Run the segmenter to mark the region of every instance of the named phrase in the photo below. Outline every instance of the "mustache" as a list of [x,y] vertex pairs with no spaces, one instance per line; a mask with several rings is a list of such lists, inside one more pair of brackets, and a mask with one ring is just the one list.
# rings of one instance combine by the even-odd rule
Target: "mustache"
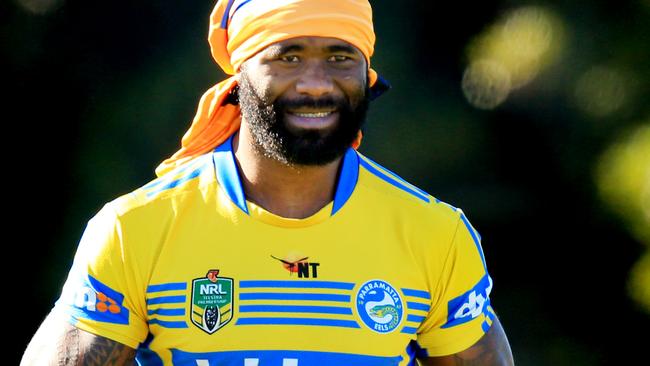
[[306,97],[301,98],[288,100],[277,100],[275,104],[282,109],[295,109],[303,107],[311,108],[315,109],[324,108],[328,108],[339,109],[348,105],[347,99],[342,98],[326,97],[317,99]]

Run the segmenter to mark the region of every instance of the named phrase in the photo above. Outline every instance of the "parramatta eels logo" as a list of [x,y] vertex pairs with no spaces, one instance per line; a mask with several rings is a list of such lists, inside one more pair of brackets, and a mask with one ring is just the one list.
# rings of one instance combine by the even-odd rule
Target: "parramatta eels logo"
[[356,296],[356,307],[359,315],[365,324],[371,329],[379,333],[389,333],[398,327],[403,317],[403,303],[401,298],[397,291],[387,282],[380,280],[371,280],[363,284],[359,289]]
[[209,270],[205,277],[194,279],[192,282],[192,292],[191,313],[190,317],[193,324],[209,334],[212,334],[225,325],[232,319],[233,297],[233,278],[218,277],[219,270]]

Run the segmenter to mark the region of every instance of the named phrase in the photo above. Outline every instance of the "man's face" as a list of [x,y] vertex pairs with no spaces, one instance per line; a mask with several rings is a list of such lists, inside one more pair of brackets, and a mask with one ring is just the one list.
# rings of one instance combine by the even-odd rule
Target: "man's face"
[[240,107],[244,122],[248,124],[254,140],[254,148],[263,155],[288,165],[324,165],[341,156],[353,142],[365,120],[369,97],[365,57],[357,48],[342,40],[322,37],[297,37],[270,45],[244,63],[238,76]]

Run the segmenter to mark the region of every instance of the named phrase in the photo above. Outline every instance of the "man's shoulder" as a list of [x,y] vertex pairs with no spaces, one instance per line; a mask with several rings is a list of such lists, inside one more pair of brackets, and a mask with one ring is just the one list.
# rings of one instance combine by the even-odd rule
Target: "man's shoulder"
[[147,207],[153,208],[161,205],[167,206],[176,202],[186,196],[204,191],[209,184],[214,182],[213,175],[214,175],[211,154],[203,154],[179,166],[163,175],[152,180],[128,193],[122,195],[114,199],[110,203],[120,216],[129,212]]
[[358,153],[359,158],[360,176],[359,181],[362,186],[366,188],[366,192],[371,192],[372,200],[381,204],[389,206],[394,210],[405,210],[419,216],[426,218],[435,218],[437,221],[442,220],[450,222],[456,222],[462,213],[461,209],[439,199],[433,195],[425,191],[384,166],[365,155]]

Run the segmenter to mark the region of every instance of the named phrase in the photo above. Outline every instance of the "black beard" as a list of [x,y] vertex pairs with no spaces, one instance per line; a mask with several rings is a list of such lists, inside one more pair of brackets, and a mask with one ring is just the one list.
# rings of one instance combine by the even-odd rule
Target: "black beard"
[[[271,104],[256,94],[247,76],[242,74],[239,83],[239,103],[242,115],[249,125],[253,139],[254,150],[266,157],[290,166],[297,165],[313,165],[320,166],[330,163],[344,154],[354,141],[365,122],[370,93],[366,83],[364,95],[359,98],[358,105],[353,107],[347,98],[336,99],[331,97],[317,99],[307,98],[302,98],[298,100],[286,100],[278,99]],[[288,109],[296,109],[302,107],[336,109],[339,114],[339,119],[334,130],[325,132],[310,130],[305,130],[298,133],[289,130],[284,117]]]

